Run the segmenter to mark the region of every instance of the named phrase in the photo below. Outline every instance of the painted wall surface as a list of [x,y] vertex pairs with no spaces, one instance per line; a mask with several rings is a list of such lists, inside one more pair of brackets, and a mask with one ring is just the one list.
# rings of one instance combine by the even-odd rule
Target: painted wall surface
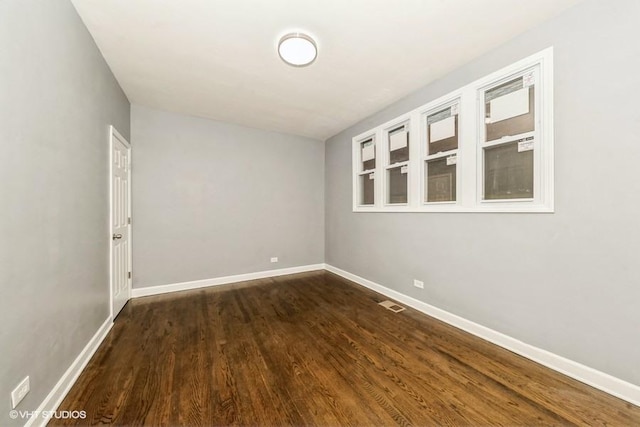
[[108,254],[108,181],[109,125],[113,124],[125,136],[129,135],[129,102],[117,83],[87,30],[70,2],[45,0],[9,0],[0,2],[0,140],[2,164],[0,170],[0,323],[0,425],[22,425],[26,420],[9,420],[10,392],[28,374],[31,380],[31,391],[17,409],[35,410],[109,315]]
[[[154,110],[133,105],[132,110],[132,138],[134,142],[132,178],[133,212],[133,250],[134,288],[168,284],[319,263],[324,261],[324,144],[320,141]],[[279,263],[271,263],[269,258],[278,256]]]
[[[640,386],[640,274],[638,268],[640,249],[640,181],[637,170],[640,159],[640,111],[638,107],[640,54],[640,2],[633,0],[589,0],[412,94],[326,141],[325,197],[326,201],[326,259],[327,263],[529,343]],[[549,46],[555,47],[555,174],[556,210],[555,214],[421,213],[353,213],[351,187],[351,138],[358,134]],[[426,282],[423,290],[411,286],[414,278]]]

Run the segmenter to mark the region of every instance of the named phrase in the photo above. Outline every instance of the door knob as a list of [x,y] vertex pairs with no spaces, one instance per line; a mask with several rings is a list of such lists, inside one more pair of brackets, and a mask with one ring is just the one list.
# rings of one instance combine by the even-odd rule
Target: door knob
[[113,240],[121,239],[122,238],[122,234],[113,234]]

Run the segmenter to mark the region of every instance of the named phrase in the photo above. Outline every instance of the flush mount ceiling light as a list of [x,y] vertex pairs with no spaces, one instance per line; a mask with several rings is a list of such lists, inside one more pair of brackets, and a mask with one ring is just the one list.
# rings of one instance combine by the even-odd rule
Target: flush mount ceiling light
[[309,36],[302,33],[296,32],[285,35],[281,38],[278,44],[278,54],[285,63],[295,67],[302,67],[310,65],[317,58],[317,47],[315,41]]

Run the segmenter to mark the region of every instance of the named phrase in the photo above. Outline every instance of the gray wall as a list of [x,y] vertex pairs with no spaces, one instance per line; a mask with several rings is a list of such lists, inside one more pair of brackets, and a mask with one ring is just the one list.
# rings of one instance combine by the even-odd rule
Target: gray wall
[[[144,287],[319,263],[324,261],[324,144],[320,141],[259,130],[192,117],[132,106],[132,138],[134,142],[132,175],[133,215],[133,255],[134,287]],[[270,263],[270,256],[279,256],[279,263]]]
[[[634,0],[588,1],[508,43],[329,139],[326,144],[326,262],[524,341],[625,380],[640,385],[640,307],[640,275],[637,268],[640,251],[640,179],[637,172],[640,159],[640,111],[638,107],[640,55],[640,2]],[[550,45],[555,47],[556,214],[351,213],[351,137]],[[424,291],[411,286],[413,278],[426,281]]]
[[[72,5],[67,0],[8,0],[0,2],[0,145],[2,150],[0,172],[0,283],[2,291],[0,308],[0,425],[9,425],[10,391],[28,374],[31,379],[31,391],[18,408],[24,410],[35,410],[109,315],[108,248],[108,126],[113,123],[122,134],[129,135],[129,104]],[[15,420],[14,424],[24,424],[24,420]]]

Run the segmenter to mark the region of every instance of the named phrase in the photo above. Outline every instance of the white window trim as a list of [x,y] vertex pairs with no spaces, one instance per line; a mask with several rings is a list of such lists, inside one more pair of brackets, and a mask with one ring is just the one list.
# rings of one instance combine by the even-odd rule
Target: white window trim
[[[553,46],[499,70],[383,124],[352,138],[353,212],[499,212],[554,213],[554,203],[553,64]],[[537,127],[534,143],[534,199],[482,200],[483,188],[483,148],[487,144],[481,144],[484,109],[480,97],[482,89],[508,77],[524,73],[528,69],[538,67],[538,74],[536,78],[536,115]],[[452,104],[457,98],[459,104],[456,194],[458,199],[454,202],[425,202],[424,163],[427,157],[425,144],[426,124],[422,123],[426,115]],[[387,204],[388,131],[404,122],[408,123],[410,135],[410,151],[407,204]],[[375,192],[375,205],[359,205],[360,149],[360,143],[373,136],[376,145]]]

